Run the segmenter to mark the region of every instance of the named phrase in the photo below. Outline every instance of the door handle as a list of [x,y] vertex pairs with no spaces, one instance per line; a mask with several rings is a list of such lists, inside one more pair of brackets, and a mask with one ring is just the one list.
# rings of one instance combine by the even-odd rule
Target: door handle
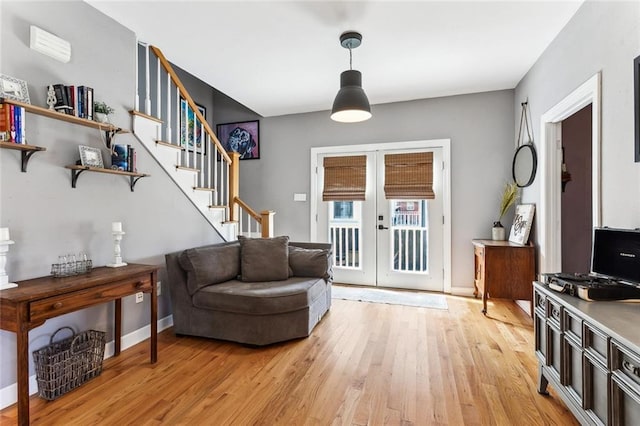
[[386,227],[381,224],[378,225],[378,230],[384,230],[389,228],[387,227]]

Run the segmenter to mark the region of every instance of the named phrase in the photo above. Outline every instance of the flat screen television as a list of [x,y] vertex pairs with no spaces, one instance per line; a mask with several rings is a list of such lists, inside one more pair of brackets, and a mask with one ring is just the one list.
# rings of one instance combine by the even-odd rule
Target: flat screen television
[[636,286],[640,286],[640,230],[631,230],[607,228],[595,228],[594,232],[592,256],[591,270],[593,274],[619,280]]

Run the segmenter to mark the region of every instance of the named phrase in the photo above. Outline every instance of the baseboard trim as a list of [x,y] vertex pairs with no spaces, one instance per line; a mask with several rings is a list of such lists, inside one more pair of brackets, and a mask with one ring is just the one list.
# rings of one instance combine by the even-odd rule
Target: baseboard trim
[[474,288],[466,287],[452,287],[451,290],[451,295],[469,297],[473,297],[474,295]]
[[[122,345],[121,350],[125,350],[149,338],[151,328],[149,324],[123,336],[122,337]],[[0,409],[3,409],[17,402],[17,382],[0,389]],[[173,325],[173,317],[170,315],[158,320],[158,332],[165,330]],[[29,376],[29,394],[32,395],[36,394],[38,389],[37,386],[36,375]],[[115,349],[115,343],[113,340],[105,344],[105,359],[112,357]]]

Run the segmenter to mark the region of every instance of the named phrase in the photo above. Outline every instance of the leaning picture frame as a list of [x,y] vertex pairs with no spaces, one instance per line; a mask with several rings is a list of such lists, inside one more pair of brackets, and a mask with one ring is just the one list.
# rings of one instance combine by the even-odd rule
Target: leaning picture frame
[[260,147],[259,120],[218,124],[216,128],[216,134],[224,149],[228,152],[236,152],[240,154],[240,160],[251,159],[260,159]]
[[517,244],[528,245],[529,236],[533,221],[535,206],[534,204],[521,204],[516,206],[513,225],[510,232],[509,241]]
[[[203,124],[196,119],[196,115],[193,110],[189,107],[187,102],[184,98],[180,98],[180,146],[185,149],[191,152],[195,151],[198,154],[206,155],[206,136]],[[199,111],[206,120],[206,108],[200,105],[196,104]]]
[[96,148],[80,145],[79,148],[81,165],[84,166],[89,167],[104,168],[104,165],[101,150]]
[[26,81],[9,76],[4,74],[0,74],[0,97],[14,100],[29,104],[30,104],[30,100],[28,90],[28,86]]

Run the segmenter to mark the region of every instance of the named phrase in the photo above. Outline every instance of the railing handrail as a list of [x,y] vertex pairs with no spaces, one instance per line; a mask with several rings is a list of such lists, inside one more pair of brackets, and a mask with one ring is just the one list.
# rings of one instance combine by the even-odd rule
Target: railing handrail
[[203,126],[206,132],[212,140],[221,156],[229,163],[233,163],[231,159],[213,131],[204,117],[200,112],[198,108],[186,89],[168,61],[160,50],[154,46],[148,46],[153,52],[178,88],[182,97],[186,100],[189,106],[196,116],[198,120]]
[[234,197],[233,202],[236,203],[260,224],[262,224],[262,216],[257,213],[247,204],[238,197]]

